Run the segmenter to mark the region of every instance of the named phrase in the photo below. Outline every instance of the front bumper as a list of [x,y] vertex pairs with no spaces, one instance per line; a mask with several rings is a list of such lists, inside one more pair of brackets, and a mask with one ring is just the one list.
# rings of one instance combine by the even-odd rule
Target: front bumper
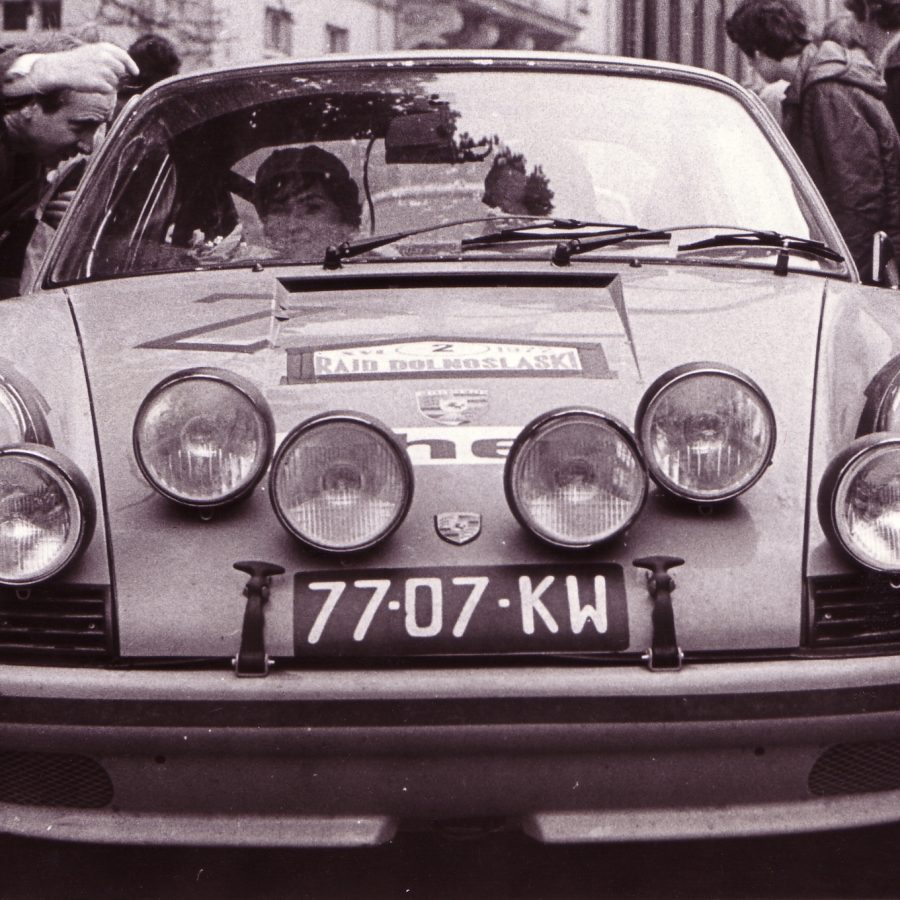
[[399,828],[456,825],[517,827],[544,841],[608,841],[783,833],[900,821],[900,659],[877,658],[694,665],[669,674],[619,668],[505,668],[381,671],[278,671],[263,679],[238,679],[229,673],[202,671],[106,671],[7,666],[0,669],[0,830],[25,836],[107,842],[282,846],[351,846],[388,841]]

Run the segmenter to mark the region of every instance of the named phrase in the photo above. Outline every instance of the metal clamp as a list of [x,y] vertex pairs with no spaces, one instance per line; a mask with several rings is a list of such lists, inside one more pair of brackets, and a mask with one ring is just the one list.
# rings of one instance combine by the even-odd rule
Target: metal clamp
[[253,560],[234,563],[234,568],[251,576],[242,592],[247,599],[244,615],[240,648],[238,654],[231,662],[238,677],[265,677],[272,662],[266,653],[265,647],[263,607],[268,600],[270,580],[273,575],[283,574],[286,569],[276,564]]
[[653,630],[652,645],[641,657],[651,671],[678,671],[682,666],[684,655],[677,641],[671,594],[675,587],[675,581],[668,573],[668,569],[685,564],[682,558],[657,555],[633,560],[634,566],[647,569],[647,585],[653,603],[652,620]]

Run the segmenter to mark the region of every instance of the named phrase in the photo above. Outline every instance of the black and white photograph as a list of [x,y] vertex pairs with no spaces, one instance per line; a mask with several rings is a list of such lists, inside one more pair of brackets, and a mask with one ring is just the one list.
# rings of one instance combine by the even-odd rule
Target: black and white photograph
[[578,900],[582,898],[900,898],[900,0],[0,0],[0,900],[383,900]]

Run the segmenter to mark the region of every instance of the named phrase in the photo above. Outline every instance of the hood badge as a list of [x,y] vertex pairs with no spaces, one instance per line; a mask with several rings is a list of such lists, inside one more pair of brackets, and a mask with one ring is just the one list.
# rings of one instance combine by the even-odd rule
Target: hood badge
[[486,412],[488,405],[488,394],[486,390],[465,389],[417,390],[416,397],[419,412],[431,421],[450,426],[470,424]]
[[449,512],[436,515],[434,519],[436,531],[443,540],[456,545],[464,545],[474,540],[480,535],[482,526],[482,518],[480,513],[470,512]]

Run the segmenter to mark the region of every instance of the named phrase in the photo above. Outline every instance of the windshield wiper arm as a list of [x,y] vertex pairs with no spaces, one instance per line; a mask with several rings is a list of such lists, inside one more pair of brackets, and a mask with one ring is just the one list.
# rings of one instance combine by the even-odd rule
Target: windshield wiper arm
[[562,241],[556,246],[551,260],[555,265],[562,266],[568,265],[572,256],[589,252],[593,250],[633,240],[664,241],[671,240],[671,230],[658,230],[639,228],[627,230],[621,230],[607,233],[597,238],[586,240],[577,237],[567,241]]
[[339,269],[342,260],[349,259],[386,245],[421,234],[462,225],[504,221],[514,218],[535,221],[534,225],[525,227],[555,227],[554,222],[567,223],[558,227],[571,227],[572,220],[558,220],[545,216],[494,215],[489,216],[460,219],[382,235],[374,235],[370,237],[330,246],[326,250],[323,264],[326,269]]

